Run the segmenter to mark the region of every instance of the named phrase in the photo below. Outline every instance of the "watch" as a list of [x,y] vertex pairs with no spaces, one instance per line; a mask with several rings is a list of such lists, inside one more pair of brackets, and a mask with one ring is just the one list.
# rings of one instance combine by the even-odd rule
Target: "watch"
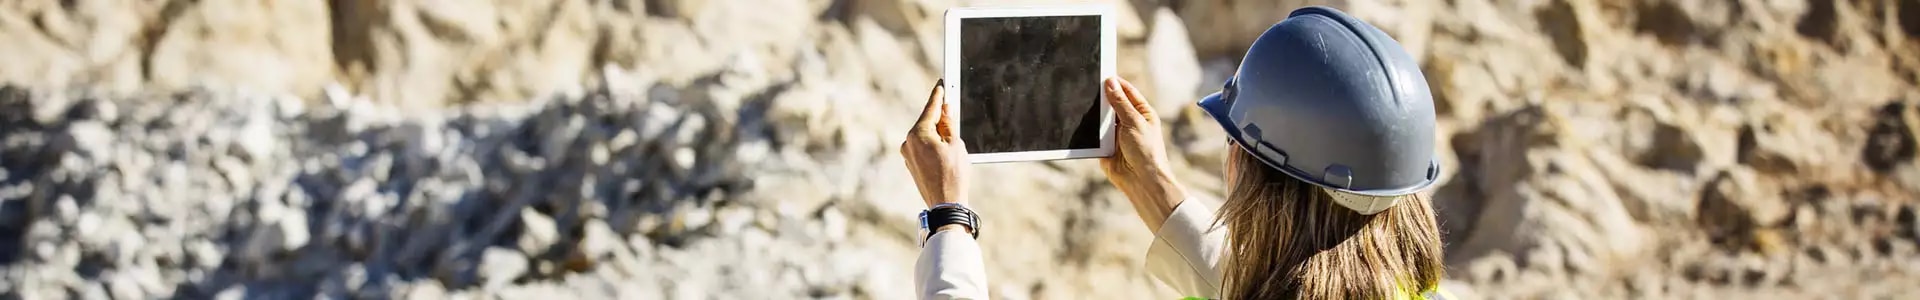
[[957,224],[966,227],[971,233],[972,237],[977,239],[980,232],[980,222],[977,213],[961,204],[955,203],[941,203],[919,213],[919,234],[921,238],[918,242],[922,248],[937,229],[947,225]]

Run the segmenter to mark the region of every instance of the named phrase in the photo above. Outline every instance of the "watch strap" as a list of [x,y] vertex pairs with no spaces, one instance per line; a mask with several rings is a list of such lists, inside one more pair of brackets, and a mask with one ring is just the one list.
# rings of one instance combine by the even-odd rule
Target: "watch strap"
[[942,203],[920,212],[921,238],[920,243],[923,248],[925,243],[932,235],[937,233],[938,229],[947,225],[961,225],[967,228],[973,237],[977,239],[981,230],[978,214],[963,205],[955,203]]

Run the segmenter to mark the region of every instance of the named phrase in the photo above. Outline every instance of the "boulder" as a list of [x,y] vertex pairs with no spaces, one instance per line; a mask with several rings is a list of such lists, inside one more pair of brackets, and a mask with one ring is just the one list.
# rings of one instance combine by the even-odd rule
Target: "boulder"
[[144,28],[152,42],[143,59],[145,75],[155,89],[172,90],[201,86],[309,93],[318,92],[322,86],[334,79],[333,53],[329,38],[330,8],[319,2],[292,3],[237,1],[205,1],[201,2],[170,2],[161,11],[154,24]]
[[1158,25],[1153,28],[1147,39],[1147,70],[1151,78],[1154,90],[1149,96],[1155,111],[1160,113],[1163,120],[1173,116],[1181,116],[1180,112],[1197,101],[1205,87],[1214,87],[1214,84],[1202,84],[1202,71],[1186,30],[1179,22],[1179,17],[1169,9],[1163,8],[1155,11],[1152,17]]

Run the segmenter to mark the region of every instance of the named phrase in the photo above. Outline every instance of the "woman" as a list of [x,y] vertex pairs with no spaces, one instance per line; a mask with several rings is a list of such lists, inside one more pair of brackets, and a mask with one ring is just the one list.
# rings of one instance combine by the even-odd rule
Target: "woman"
[[[1415,194],[1435,182],[1439,169],[1432,156],[1434,113],[1429,92],[1417,65],[1396,42],[1379,30],[1332,8],[1301,8],[1263,34],[1249,50],[1236,76],[1219,92],[1197,103],[1231,136],[1224,176],[1228,185],[1226,201],[1217,213],[1205,203],[1190,200],[1170,171],[1157,113],[1137,89],[1119,77],[1107,80],[1105,94],[1116,115],[1116,154],[1100,161],[1111,182],[1126,195],[1147,227],[1156,229],[1157,239],[1147,253],[1148,271],[1183,295],[1214,299],[1386,299],[1442,298],[1438,286],[1444,272],[1440,238],[1430,203]],[[952,123],[936,87],[920,120],[901,151],[930,209],[922,217],[930,227],[916,273],[923,299],[986,299],[986,278],[975,240],[982,224],[964,205],[965,143],[952,134]]]

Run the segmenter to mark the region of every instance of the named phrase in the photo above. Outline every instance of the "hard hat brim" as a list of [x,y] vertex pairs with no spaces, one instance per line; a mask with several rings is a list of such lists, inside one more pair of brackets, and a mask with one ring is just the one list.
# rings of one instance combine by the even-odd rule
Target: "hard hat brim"
[[1240,150],[1244,151],[1271,168],[1277,169],[1294,178],[1332,191],[1372,197],[1393,197],[1414,194],[1431,186],[1438,181],[1439,167],[1436,160],[1430,160],[1427,178],[1419,183],[1410,186],[1380,189],[1368,189],[1364,190],[1344,188],[1321,180],[1300,169],[1264,155],[1254,149],[1231,117],[1231,101],[1223,97],[1222,93],[1217,92],[1201,98],[1196,104],[1205,113],[1215,120]]

